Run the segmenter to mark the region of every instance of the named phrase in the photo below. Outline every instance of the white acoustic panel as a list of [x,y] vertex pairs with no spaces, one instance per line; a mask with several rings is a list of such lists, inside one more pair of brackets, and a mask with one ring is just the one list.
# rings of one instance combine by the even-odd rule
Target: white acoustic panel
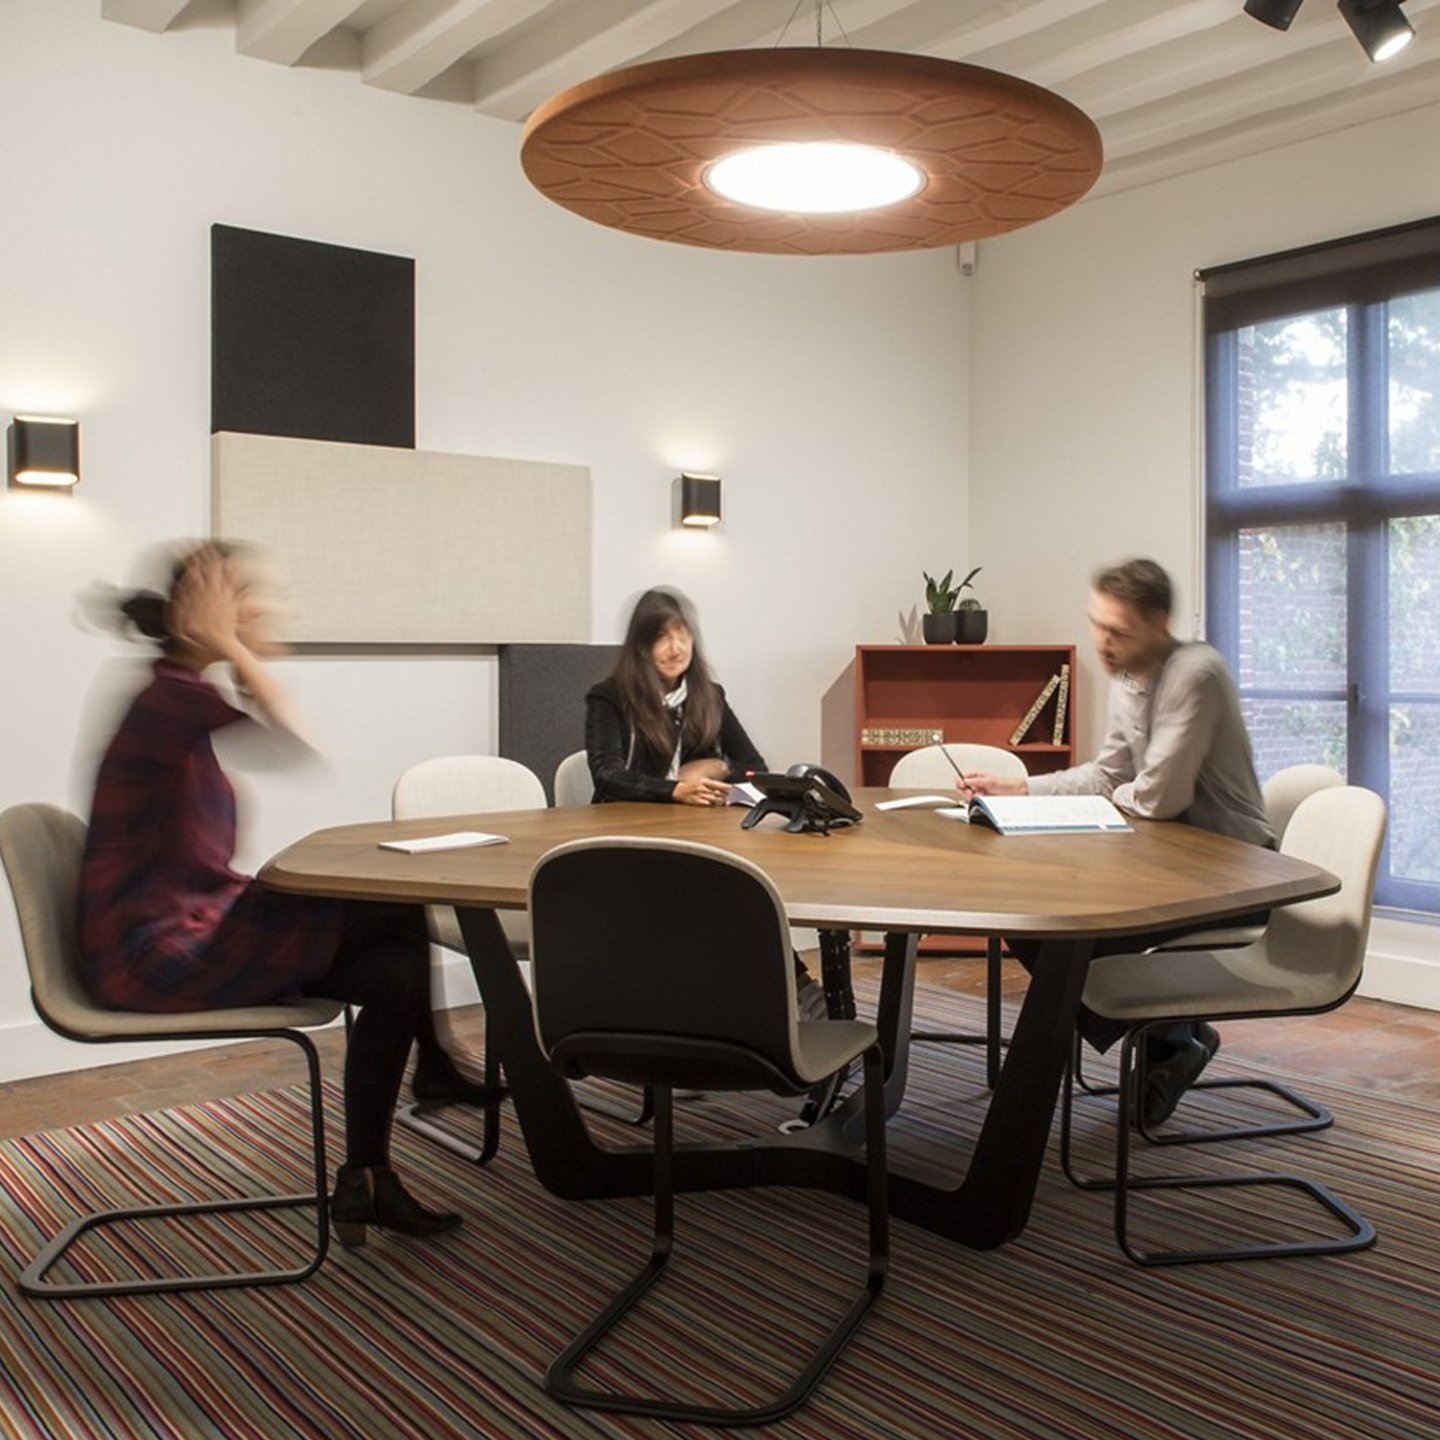
[[260,546],[280,573],[287,613],[280,628],[291,642],[327,643],[478,644],[587,641],[590,616],[590,479],[587,467],[223,432],[212,436],[212,534]]

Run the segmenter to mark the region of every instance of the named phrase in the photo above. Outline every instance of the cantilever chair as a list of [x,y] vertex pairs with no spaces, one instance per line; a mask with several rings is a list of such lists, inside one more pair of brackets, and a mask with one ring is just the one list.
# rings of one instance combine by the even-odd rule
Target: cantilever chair
[[[38,1298],[64,1299],[291,1283],[304,1280],[320,1267],[328,1251],[328,1203],[325,1141],[318,1053],[303,1028],[327,1024],[341,1014],[340,1002],[318,999],[291,1004],[162,1014],[104,1009],[93,1002],[84,988],[76,929],[78,883],[86,831],[81,819],[48,804],[20,804],[0,813],[0,854],[12,888],[36,1012],[50,1030],[81,1043],[262,1038],[292,1041],[303,1053],[307,1064],[314,1171],[314,1188],[301,1193],[105,1209],[77,1217],[28,1264],[17,1279],[21,1292]],[[316,1232],[307,1260],[297,1265],[87,1281],[50,1280],[45,1278],[81,1237],[119,1223],[187,1216],[309,1207],[315,1210]]]
[[558,765],[553,780],[554,802],[557,807],[571,807],[588,805],[592,802],[594,790],[587,752],[581,749],[565,757]]
[[[1022,759],[1013,752],[989,745],[974,743],[948,743],[928,746],[902,755],[893,769],[888,783],[893,787],[938,789],[946,793],[954,788],[958,770],[986,772],[1003,778],[1022,779],[1029,775]],[[1002,948],[1000,937],[992,936],[986,940],[986,1028],[983,1036],[916,1030],[911,1033],[912,1041],[960,1044],[985,1044],[987,1083],[992,1089],[998,1082],[1002,1050],[1001,1021]]]
[[[1304,799],[1320,790],[1345,785],[1345,779],[1331,767],[1315,764],[1302,764],[1279,770],[1262,785],[1263,804],[1277,843],[1281,842],[1295,810]],[[1211,949],[1250,944],[1261,937],[1264,926],[1228,926],[1185,935],[1157,948],[1157,952],[1181,949]]]
[[[605,836],[561,845],[540,859],[530,879],[536,1035],[555,1070],[565,1077],[596,1076],[652,1087],[655,1096],[653,1245],[648,1263],[553,1362],[544,1380],[547,1392],[570,1405],[695,1422],[746,1426],[775,1420],[799,1407],[822,1378],[883,1288],[889,1263],[881,1052],[874,1026],[852,1020],[797,1021],[794,968],[785,911],[771,881],[757,866],[723,851],[691,842]],[[734,1409],[684,1400],[598,1391],[578,1384],[575,1372],[665,1271],[674,1244],[673,1088],[804,1094],[863,1054],[870,1255],[864,1288],[781,1395],[762,1406]],[[784,1351],[793,1337],[777,1333],[773,1346]]]
[[[392,793],[392,816],[397,820],[480,812],[546,808],[543,782],[523,764],[505,757],[465,754],[427,759],[410,767],[399,776]],[[400,1108],[399,1123],[482,1165],[495,1155],[499,1141],[498,1107],[486,1106],[482,1142],[478,1152],[468,1141],[425,1117],[430,1108],[414,1104]],[[429,906],[426,911],[431,940],[440,947],[464,955],[468,954],[455,910],[448,906]],[[517,961],[527,961],[529,952],[529,918],[521,912],[499,911],[496,915]],[[484,1072],[486,1084],[499,1083],[499,1068],[487,1044]]]
[[[1362,973],[1376,873],[1386,826],[1386,806],[1379,796],[1360,787],[1340,786],[1317,790],[1295,808],[1281,846],[1283,852],[1327,869],[1343,881],[1338,893],[1274,910],[1259,941],[1239,948],[1107,956],[1092,960],[1083,1000],[1092,1011],[1129,1025],[1121,1050],[1114,1179],[1079,1180],[1071,1164],[1073,1065],[1067,1074],[1062,1103],[1061,1155],[1066,1174],[1083,1188],[1113,1189],[1115,1235],[1126,1256],[1143,1265],[1345,1252],[1366,1247],[1376,1239],[1373,1227],[1325,1187],[1296,1175],[1267,1173],[1232,1177],[1130,1176],[1129,1155],[1134,1069],[1146,1033],[1152,1026],[1206,1019],[1226,1021],[1322,1013],[1340,1006],[1354,992]],[[1226,1187],[1284,1187],[1305,1193],[1342,1224],[1347,1233],[1337,1238],[1269,1242],[1184,1250],[1143,1250],[1128,1238],[1128,1210],[1132,1191]],[[1253,1081],[1201,1080],[1192,1090],[1261,1084]],[[1226,1131],[1214,1138],[1235,1138],[1268,1130]]]

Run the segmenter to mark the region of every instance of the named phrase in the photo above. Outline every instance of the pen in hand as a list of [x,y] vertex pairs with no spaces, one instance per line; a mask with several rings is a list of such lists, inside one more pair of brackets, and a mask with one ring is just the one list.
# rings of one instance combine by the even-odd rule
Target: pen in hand
[[972,788],[969,784],[964,773],[959,766],[947,746],[941,743],[941,750],[957,777],[957,788],[966,794],[973,793]]

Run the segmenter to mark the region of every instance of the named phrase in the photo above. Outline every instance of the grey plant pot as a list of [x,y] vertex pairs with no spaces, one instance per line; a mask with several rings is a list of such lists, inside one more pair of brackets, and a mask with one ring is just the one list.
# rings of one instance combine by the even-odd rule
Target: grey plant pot
[[962,644],[981,644],[986,640],[988,629],[988,612],[982,608],[955,611],[955,642]]
[[955,642],[957,614],[951,612],[946,613],[925,613],[922,618],[922,628],[925,644],[949,644]]

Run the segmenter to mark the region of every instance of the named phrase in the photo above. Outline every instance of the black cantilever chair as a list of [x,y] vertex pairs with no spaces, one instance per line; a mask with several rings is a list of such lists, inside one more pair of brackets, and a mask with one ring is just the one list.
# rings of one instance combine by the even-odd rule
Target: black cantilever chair
[[[654,1095],[654,1233],[649,1262],[552,1363],[544,1380],[549,1394],[574,1406],[725,1425],[762,1424],[790,1413],[806,1401],[882,1290],[889,1262],[881,1051],[874,1026],[852,1020],[797,1020],[794,969],[784,908],[769,878],[752,863],[695,842],[603,836],[562,845],[541,858],[530,880],[536,1034],[554,1069],[568,1078],[592,1076],[652,1087]],[[673,1089],[758,1090],[798,1097],[863,1054],[870,1258],[864,1288],[781,1396],[755,1408],[733,1408],[594,1390],[577,1383],[576,1371],[666,1270],[674,1242]]]
[[[328,1202],[324,1128],[318,1052],[303,1029],[329,1023],[341,1013],[340,1002],[316,998],[289,1004],[164,1014],[111,1010],[95,1005],[83,987],[76,931],[77,889],[86,831],[81,819],[50,804],[19,804],[0,814],[0,854],[13,891],[36,1011],[46,1026],[66,1038],[86,1043],[171,1040],[272,1038],[293,1042],[304,1054],[307,1066],[314,1169],[313,1188],[304,1192],[100,1210],[76,1218],[27,1265],[16,1281],[22,1293],[39,1298],[62,1299],[278,1284],[304,1280],[321,1266],[328,1250]],[[154,1220],[177,1216],[258,1211],[284,1208],[314,1208],[316,1227],[308,1258],[292,1266],[258,1264],[253,1268],[74,1282],[45,1278],[82,1236],[120,1222]],[[257,1241],[257,1253],[269,1247]]]

